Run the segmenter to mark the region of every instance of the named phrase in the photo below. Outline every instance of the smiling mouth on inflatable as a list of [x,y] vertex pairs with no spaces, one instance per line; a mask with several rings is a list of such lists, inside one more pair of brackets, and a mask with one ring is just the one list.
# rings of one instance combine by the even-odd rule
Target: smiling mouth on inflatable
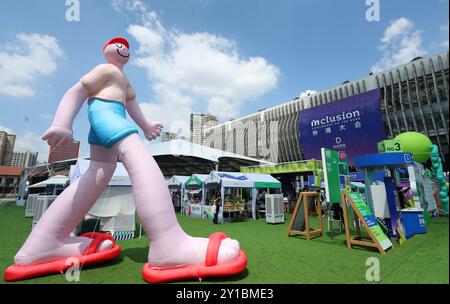
[[130,56],[128,55],[126,56],[121,54],[118,49],[116,50],[119,55],[123,57],[127,58]]

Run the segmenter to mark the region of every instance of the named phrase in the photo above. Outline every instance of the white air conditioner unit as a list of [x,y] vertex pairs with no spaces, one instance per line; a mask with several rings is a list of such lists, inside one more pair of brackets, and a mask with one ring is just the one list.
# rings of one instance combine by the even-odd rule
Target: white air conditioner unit
[[56,195],[39,195],[36,200],[35,202],[33,219],[32,228],[33,229],[36,225],[44,213],[57,197]]
[[284,223],[285,221],[284,210],[283,199],[283,195],[281,194],[266,194],[265,196],[266,220],[267,223],[275,224],[280,223]]
[[26,204],[25,217],[32,217],[34,216],[35,206],[38,195],[39,194],[29,194],[27,199]]

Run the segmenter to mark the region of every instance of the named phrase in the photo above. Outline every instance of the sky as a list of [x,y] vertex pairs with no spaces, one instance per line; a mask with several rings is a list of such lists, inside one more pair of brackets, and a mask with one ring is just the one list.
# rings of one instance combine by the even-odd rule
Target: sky
[[[131,59],[124,71],[137,94],[137,99],[148,119],[161,121],[167,131],[183,134],[189,134],[189,114],[195,112],[211,112],[223,121],[254,113],[259,110],[287,102],[300,95],[317,92],[338,85],[346,80],[352,80],[408,62],[415,57],[430,55],[449,50],[449,0],[443,0],[189,0],[16,0],[0,2],[0,38],[0,129],[17,135],[15,151],[30,150],[39,152],[39,161],[47,160],[49,147],[40,137],[50,127],[56,108],[64,93],[95,66],[104,62],[102,47],[105,42],[115,36],[123,36],[130,41]],[[85,104],[73,123],[74,139],[81,141],[80,156],[89,156],[87,137],[89,130]]]

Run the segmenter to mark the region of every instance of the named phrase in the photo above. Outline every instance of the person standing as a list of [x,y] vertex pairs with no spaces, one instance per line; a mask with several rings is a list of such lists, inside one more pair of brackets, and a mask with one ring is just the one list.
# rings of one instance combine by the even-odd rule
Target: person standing
[[214,213],[213,222],[214,224],[218,224],[218,216],[220,211],[221,203],[221,198],[219,193],[217,191],[216,194],[216,198],[214,200],[214,206],[215,204]]

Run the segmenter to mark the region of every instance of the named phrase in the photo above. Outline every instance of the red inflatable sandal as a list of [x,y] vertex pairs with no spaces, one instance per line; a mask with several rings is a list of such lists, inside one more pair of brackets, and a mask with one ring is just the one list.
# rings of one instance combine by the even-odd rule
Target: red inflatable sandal
[[[92,238],[93,239],[84,253],[83,256],[72,257],[78,260],[80,266],[95,264],[115,259],[120,255],[120,247],[115,242],[114,238],[110,235],[103,233],[89,232],[82,235],[84,237]],[[19,265],[15,264],[7,268],[4,273],[4,277],[5,281],[18,281],[47,275],[57,273],[62,273],[74,265],[71,263],[65,263],[69,257],[65,257],[60,259],[44,263],[35,263],[28,265]],[[99,245],[106,240],[110,240],[114,243],[113,248],[99,252],[96,251]]]
[[247,265],[247,259],[245,254],[241,249],[237,259],[218,265],[217,263],[219,248],[222,240],[229,237],[226,234],[219,232],[218,233],[214,233],[210,236],[204,265],[191,265],[179,268],[169,269],[153,269],[149,263],[145,264],[142,270],[142,273],[144,280],[150,283],[164,283],[189,279],[198,279],[200,280],[207,277],[219,277],[236,275],[244,271]]

